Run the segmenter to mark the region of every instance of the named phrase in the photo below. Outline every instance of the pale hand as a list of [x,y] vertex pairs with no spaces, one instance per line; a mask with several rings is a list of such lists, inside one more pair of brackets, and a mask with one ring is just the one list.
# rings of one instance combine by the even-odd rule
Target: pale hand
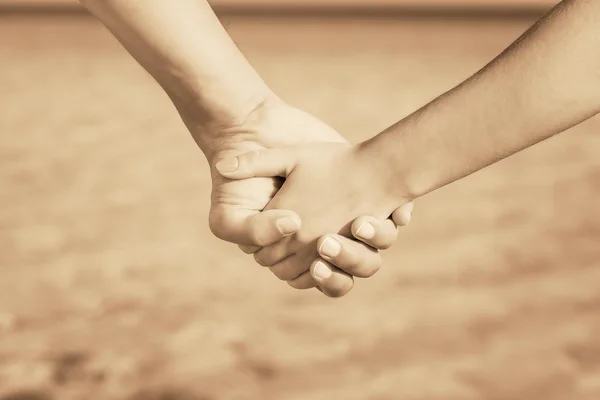
[[[350,223],[359,216],[368,215],[381,219],[389,217],[395,209],[409,202],[408,198],[393,197],[380,169],[386,167],[377,165],[377,161],[360,151],[360,146],[352,146],[346,143],[312,143],[285,148],[251,152],[231,160],[226,160],[218,165],[220,173],[231,179],[243,179],[268,176],[286,177],[285,183],[265,209],[286,209],[296,211],[302,220],[302,227],[297,233],[259,251],[256,256],[262,265],[271,265],[272,270],[282,279],[310,284],[309,266],[317,254],[316,240],[326,232],[335,232],[350,237]],[[313,277],[318,280],[329,276],[319,276],[317,264],[313,263]]]

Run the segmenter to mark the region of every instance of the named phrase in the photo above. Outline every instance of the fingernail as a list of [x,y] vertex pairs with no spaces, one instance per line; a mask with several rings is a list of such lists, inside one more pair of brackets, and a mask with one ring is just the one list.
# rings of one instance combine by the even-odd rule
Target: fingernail
[[365,239],[372,239],[375,235],[375,228],[369,223],[362,223],[364,224],[360,225],[356,232],[356,236]]
[[284,217],[277,220],[276,224],[280,233],[283,235],[290,235],[294,233],[300,229],[300,225],[298,221],[290,217]]
[[337,240],[328,236],[322,243],[319,249],[319,253],[324,256],[332,258],[340,254],[341,250],[341,243]]
[[218,171],[222,173],[226,173],[235,171],[237,168],[239,163],[238,158],[227,158],[229,159],[224,159],[217,162],[215,166]]
[[325,280],[329,279],[332,275],[333,273],[323,262],[319,261],[315,264],[314,271],[314,273],[315,277],[321,280]]

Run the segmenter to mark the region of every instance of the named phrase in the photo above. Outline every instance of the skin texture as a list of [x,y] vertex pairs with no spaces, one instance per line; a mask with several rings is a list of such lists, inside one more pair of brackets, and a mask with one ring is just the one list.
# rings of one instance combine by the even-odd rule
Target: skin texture
[[[282,283],[231,244],[213,238],[207,223],[211,191],[210,171],[158,88],[99,25],[85,18],[14,16],[0,23],[2,65],[3,136],[1,216],[2,226],[1,335],[0,397],[14,397],[28,388],[54,400],[83,399],[147,400],[165,398],[345,400],[412,398],[426,400],[506,399],[599,400],[600,376],[595,357],[600,331],[600,210],[596,199],[600,198],[600,118],[595,118],[558,138],[416,202],[414,225],[401,230],[392,249],[382,252],[385,264],[373,278],[356,280],[355,288],[342,299],[329,300],[315,289],[299,292]],[[263,19],[231,17],[232,32],[260,64],[289,65],[288,71],[267,66],[265,77],[305,104],[316,91],[307,84],[283,78],[321,69],[323,79],[333,79],[323,93],[321,115],[338,127],[353,125],[353,142],[385,120],[393,122],[389,104],[406,97],[413,108],[481,66],[535,22],[528,20],[396,22],[306,21],[293,17]],[[377,40],[377,53],[361,61],[374,67],[352,77],[334,72],[344,68],[358,50]],[[382,76],[413,68],[410,88],[399,78],[377,90]],[[334,104],[355,104],[347,98],[349,86],[364,100],[360,114]],[[274,33],[280,45],[297,44],[288,55],[262,40]],[[414,46],[416,38],[431,38],[431,47]],[[72,378],[65,384],[54,380],[60,370]],[[300,42],[299,32],[315,32]],[[420,69],[421,60],[437,61]],[[289,57],[303,61],[290,66]],[[329,56],[333,45],[339,57]]]
[[[320,284],[332,279],[335,270],[324,260],[315,260],[318,250],[322,253],[328,248],[333,248],[341,235],[350,235],[352,221],[359,216],[367,214],[382,218],[390,214],[402,203],[409,203],[408,199],[401,201],[390,196],[391,191],[376,178],[382,174],[372,170],[374,165],[369,158],[359,156],[358,147],[343,143],[311,143],[292,147],[252,152],[238,158],[235,170],[227,172],[224,163],[217,165],[222,174],[239,182],[245,182],[265,176],[279,176],[287,179],[267,209],[286,208],[296,210],[304,221],[323,221],[326,225],[314,223],[303,227],[295,234],[257,252],[254,256],[261,265],[269,266],[275,275],[299,288],[311,287],[314,278]],[[346,272],[357,277],[368,278],[375,272],[355,264],[348,268]],[[349,282],[342,282],[330,288],[332,297],[347,293]],[[340,235],[318,240],[323,231],[338,231]],[[291,247],[293,254],[285,254]],[[306,200],[318,198],[318,202]],[[350,175],[353,179],[344,179]]]
[[[326,140],[344,147],[350,146],[336,131],[319,120],[300,110],[288,106],[282,103],[275,103],[257,111],[257,115],[251,116],[245,124],[220,136],[225,139],[224,151],[215,152],[215,160],[222,160],[232,154],[240,154],[263,149],[285,147],[300,143],[306,143]],[[242,242],[245,233],[242,221],[252,221],[269,203],[280,187],[282,180],[271,177],[261,177],[239,181],[226,179],[219,174],[216,168],[212,168],[213,185],[210,218],[210,226],[216,236],[228,241],[258,246],[243,246],[249,252],[255,252],[255,260],[264,266],[269,266],[261,261],[262,249],[256,249],[271,244],[258,237],[251,238],[251,242]],[[381,259],[375,248],[357,243],[344,237],[336,238],[346,249],[339,260],[349,260],[348,263],[340,262],[341,266],[349,270],[334,269],[334,274],[327,283],[320,286],[323,292],[334,297],[338,297],[348,292],[353,284],[352,271],[363,269],[361,276],[373,275],[380,267]],[[388,248],[395,237],[395,223],[383,218],[372,218],[364,217],[381,231],[372,243],[380,248]],[[396,221],[400,224],[406,224],[410,218],[411,208],[397,211]],[[298,277],[287,274],[281,274],[277,268],[271,270],[280,280],[293,281]],[[303,289],[314,287],[315,281],[307,281],[301,285],[291,281],[292,288]],[[306,272],[317,255],[315,251],[310,259],[304,258],[301,268]],[[272,205],[266,213],[281,213],[281,208]],[[362,221],[356,220],[357,231]],[[316,207],[320,209],[319,202],[312,202]],[[209,160],[210,165],[217,164],[213,160]],[[350,229],[345,234],[351,236]]]
[[[281,209],[261,212],[279,188],[280,182],[269,178],[257,179],[246,182],[228,182],[215,172],[214,163],[220,159],[259,149],[303,143],[307,141],[344,141],[341,135],[321,121],[284,103],[273,94],[237,48],[213,12],[207,1],[186,0],[170,3],[159,0],[132,1],[128,0],[85,0],[81,3],[107,27],[126,49],[153,77],[162,87],[170,98],[211,166],[213,182],[209,223],[212,231],[220,238],[243,246],[242,250],[249,253],[257,251],[261,247],[278,241],[298,230],[302,222],[295,212]],[[367,238],[365,246],[346,238],[338,238],[342,246],[341,251],[337,258],[330,258],[340,269],[356,269],[356,262],[373,273],[381,266],[381,258],[377,255],[377,248],[388,248],[395,238],[394,221],[382,222],[371,226],[382,227],[383,232],[376,232],[374,238]],[[352,276],[337,269],[335,276],[321,288],[323,292],[339,294],[337,287],[342,286],[348,290],[352,287]],[[404,216],[396,221],[402,225],[410,218],[403,209]],[[329,290],[326,286],[331,283],[334,289]],[[351,265],[343,264],[348,260],[352,261]]]
[[[382,217],[395,207],[453,182],[567,129],[600,112],[600,31],[597,19],[600,14],[600,3],[595,1],[573,0],[564,1],[492,62],[468,80],[380,134],[358,146],[320,144],[246,154],[227,164],[238,167],[221,173],[233,179],[278,175],[287,177],[286,182],[267,208],[285,208],[297,211],[303,220],[303,226],[297,234],[261,250],[259,257],[281,276],[307,279],[302,264],[316,253],[316,238],[324,232],[333,231],[346,232],[349,221],[364,213]],[[329,276],[326,266],[313,262],[311,271],[315,279]],[[308,201],[316,196],[321,200],[318,205]],[[455,110],[470,110],[460,114]]]

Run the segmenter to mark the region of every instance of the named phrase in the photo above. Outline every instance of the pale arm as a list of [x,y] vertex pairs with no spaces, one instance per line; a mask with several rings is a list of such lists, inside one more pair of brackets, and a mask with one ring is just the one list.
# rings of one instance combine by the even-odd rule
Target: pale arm
[[416,198],[463,177],[584,121],[600,111],[600,0],[568,0],[563,2],[486,67],[465,82],[362,145],[364,151],[380,164],[379,169],[390,188],[396,188],[396,197],[403,199]]
[[[303,219],[302,229],[282,246],[277,244],[262,250],[261,258],[271,257],[272,268],[292,274],[314,250],[314,238],[323,233],[333,231],[345,232],[349,221],[361,214],[385,216],[395,207],[459,179],[568,128],[600,112],[600,0],[572,0],[564,1],[507,50],[470,79],[370,140],[356,147],[317,144],[284,149],[274,149],[237,157],[236,167],[219,171],[230,179],[280,175],[286,177],[285,184],[268,207],[294,209]],[[319,268],[313,263],[311,274],[321,284],[329,281],[331,268],[324,264]],[[317,204],[306,200],[320,198]]]
[[[273,95],[260,77],[244,57],[217,18],[206,0],[81,0],[82,4],[107,27],[139,64],[150,73],[170,97],[189,127],[194,138],[205,153],[213,152],[214,133],[221,127],[243,122],[245,118],[267,98]],[[194,119],[186,117],[193,115]]]
[[[209,221],[211,229],[215,235],[225,240],[243,245],[245,251],[249,252],[278,241],[300,228],[299,217],[290,210],[262,211],[277,189],[277,181],[272,179],[256,179],[245,182],[229,182],[214,172],[214,163],[225,156],[241,154],[250,150],[291,145],[308,141],[345,142],[342,136],[321,121],[284,103],[273,94],[241,53],[217,18],[206,0],[81,0],[82,4],[107,27],[143,68],[147,70],[169,95],[194,138],[206,156],[212,171],[212,197]],[[349,262],[353,268],[363,271],[376,271],[382,262],[372,247],[340,236],[341,251],[329,260],[343,270]],[[395,227],[391,221],[371,221],[373,226],[371,236],[360,238],[363,242],[376,248],[388,248],[395,237]],[[403,224],[409,220],[411,209],[403,208],[394,213],[404,217],[395,219],[396,223]],[[348,288],[352,287],[352,278],[342,273],[334,275]]]

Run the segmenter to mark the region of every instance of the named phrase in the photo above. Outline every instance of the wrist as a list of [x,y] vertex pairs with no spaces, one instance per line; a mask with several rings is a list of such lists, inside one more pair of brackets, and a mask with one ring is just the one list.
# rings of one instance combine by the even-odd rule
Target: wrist
[[392,154],[394,150],[380,138],[377,137],[361,143],[355,147],[355,154],[361,169],[365,169],[369,171],[369,176],[371,180],[370,184],[385,198],[383,203],[388,203],[396,207],[411,201],[415,199],[402,176],[406,175],[398,172],[400,166],[396,157]]
[[268,87],[258,77],[256,80],[243,82],[227,81],[221,78],[203,78],[189,78],[181,82],[174,82],[170,84],[160,83],[180,114],[188,120],[193,120],[196,126],[210,128],[226,126],[244,121],[250,113],[262,103],[276,97]]
[[369,160],[371,167],[376,171],[375,175],[380,180],[379,184],[385,187],[397,204],[405,204],[431,191],[436,182],[435,169],[430,174],[424,162],[419,162],[419,151],[416,147],[419,143],[410,143],[411,138],[416,137],[415,132],[411,133],[407,121],[401,121],[378,135],[358,145],[358,151],[364,159]]
[[[270,104],[282,102],[266,85],[262,86],[258,85],[251,89],[247,87],[241,92],[231,96],[227,96],[225,91],[220,93],[225,95],[212,95],[208,93],[199,94],[195,92],[186,98],[182,96],[168,92],[183,121],[194,139],[206,156],[210,160],[214,153],[221,151],[231,141],[239,142],[241,140],[230,140],[244,132],[243,126],[252,116]],[[241,136],[234,139],[243,139]]]

